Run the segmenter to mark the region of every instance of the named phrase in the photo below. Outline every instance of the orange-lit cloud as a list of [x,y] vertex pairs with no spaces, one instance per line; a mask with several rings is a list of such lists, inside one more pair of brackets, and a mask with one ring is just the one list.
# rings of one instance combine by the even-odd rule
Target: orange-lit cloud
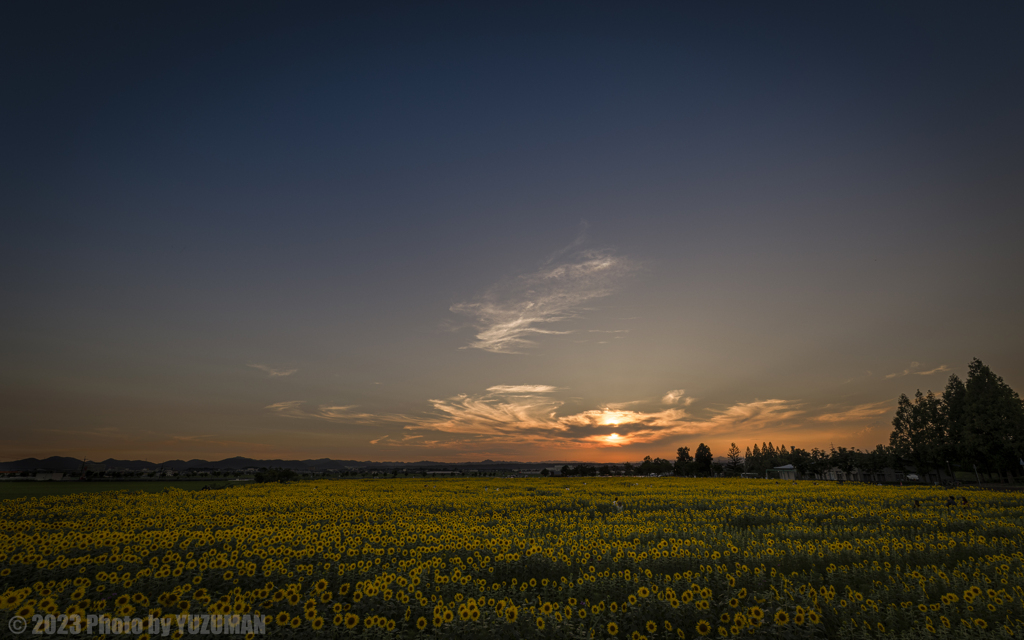
[[[829,404],[816,409],[798,401],[772,399],[741,402],[720,408],[710,407],[691,414],[692,402],[680,389],[666,392],[660,400],[632,401],[566,413],[566,403],[557,396],[565,390],[547,384],[495,385],[478,394],[463,394],[429,401],[431,409],[419,415],[374,414],[349,405],[305,409],[300,401],[278,402],[266,408],[283,417],[324,420],[341,424],[377,426],[390,432],[374,437],[369,444],[388,447],[433,448],[453,454],[499,450],[516,456],[516,451],[563,451],[581,457],[602,457],[600,452],[638,445],[673,446],[671,442],[698,435],[704,442],[726,443],[795,437],[804,440],[810,432],[820,441],[811,446],[823,446],[834,436],[846,443],[850,437],[864,440],[875,435],[893,409],[891,400],[844,407]],[[648,410],[622,408],[644,404],[662,407]],[[676,406],[664,407],[669,400]]]
[[310,411],[304,408],[305,402],[300,400],[279,402],[264,407],[264,409],[283,417],[301,419],[317,419],[340,423],[357,424],[375,424],[406,421],[410,418],[400,415],[372,413],[356,411],[357,405],[338,406],[322,405]]
[[[892,412],[893,408],[893,401],[887,400],[881,402],[862,404],[851,408],[838,411],[832,411],[815,416],[814,420],[823,422],[842,423],[848,423],[875,419],[879,416]],[[828,405],[823,409],[827,410],[833,405]]]

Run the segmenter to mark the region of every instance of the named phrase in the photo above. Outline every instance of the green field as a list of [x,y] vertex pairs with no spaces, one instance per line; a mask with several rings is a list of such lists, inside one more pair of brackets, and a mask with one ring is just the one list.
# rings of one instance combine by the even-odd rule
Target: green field
[[78,482],[48,481],[0,482],[0,500],[16,498],[110,491],[141,491],[151,493],[158,493],[169,487],[186,490],[199,490],[206,486],[218,489],[246,483],[209,480],[211,481],[128,481]]

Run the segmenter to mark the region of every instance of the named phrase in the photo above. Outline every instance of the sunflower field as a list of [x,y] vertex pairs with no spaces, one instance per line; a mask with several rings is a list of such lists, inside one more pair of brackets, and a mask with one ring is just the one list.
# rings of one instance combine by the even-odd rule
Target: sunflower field
[[335,637],[390,638],[689,638],[1020,637],[1024,632],[1024,495],[1014,492],[957,491],[957,506],[947,506],[948,492],[935,488],[776,481],[658,478],[418,479],[321,481],[247,486],[205,493],[172,489],[156,494],[119,491],[7,500],[0,503],[0,635],[7,633],[7,619],[44,614],[174,617],[185,612],[262,615],[268,636],[284,638]]

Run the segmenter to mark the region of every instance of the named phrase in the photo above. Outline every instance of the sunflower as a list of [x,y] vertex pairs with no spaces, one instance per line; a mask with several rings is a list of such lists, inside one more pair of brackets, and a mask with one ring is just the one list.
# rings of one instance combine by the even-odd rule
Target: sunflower
[[700,620],[696,625],[696,630],[699,635],[704,636],[709,635],[712,630],[711,625],[705,620]]
[[344,620],[346,628],[351,629],[358,625],[360,619],[358,615],[354,613],[349,613],[345,616],[345,620]]
[[545,621],[543,617],[538,616],[536,619],[536,623],[537,627],[539,630],[543,630],[545,627]]
[[541,606],[541,610],[544,615],[549,615],[552,613],[553,607],[550,602],[546,602]]
[[295,616],[291,621],[290,626],[294,629],[295,629],[299,628],[302,624],[302,620],[299,616]]
[[781,609],[775,613],[774,620],[777,625],[783,626],[789,624],[789,616],[787,612]]
[[642,586],[638,591],[638,595],[642,598],[646,598],[650,595],[650,591],[646,586]]
[[731,615],[727,612],[723,612],[720,616],[719,621],[720,619],[720,622],[728,624],[731,620]]
[[607,631],[609,635],[613,636],[617,636],[619,630],[617,624],[613,622],[609,622],[607,626]]
[[505,615],[507,623],[513,623],[516,621],[518,614],[518,609],[514,606],[510,606],[505,609]]
[[417,621],[416,624],[417,629],[421,631],[425,630],[428,624],[427,618],[420,616]]
[[453,621],[454,619],[454,614],[450,609],[446,609],[443,614],[444,621],[449,623]]
[[975,625],[981,629],[987,629],[987,623],[984,619],[978,618],[973,621]]
[[277,616],[275,620],[278,625],[281,626],[287,625],[290,621],[290,614],[286,611],[280,611]]
[[808,621],[812,624],[818,624],[820,621],[820,617],[816,611],[812,610],[808,612],[807,617]]
[[648,620],[645,626],[648,633],[655,633],[658,627],[656,623],[652,620]]
[[664,627],[666,631],[670,631],[674,628],[670,621],[666,620],[664,623]]
[[325,620],[321,617],[317,616],[312,620],[311,625],[314,630],[320,630],[324,625]]
[[795,625],[802,626],[805,621],[805,617],[803,613],[797,612],[793,617],[793,621]]

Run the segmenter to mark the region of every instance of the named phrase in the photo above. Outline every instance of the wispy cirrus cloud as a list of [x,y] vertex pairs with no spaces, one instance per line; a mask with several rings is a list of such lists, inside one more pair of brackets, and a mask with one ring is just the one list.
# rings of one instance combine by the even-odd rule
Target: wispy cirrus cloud
[[533,444],[557,448],[621,447],[626,445],[657,441],[677,436],[698,434],[733,429],[753,431],[791,419],[802,413],[796,404],[781,400],[768,400],[737,404],[722,410],[711,410],[708,417],[698,418],[689,415],[684,408],[669,408],[657,411],[637,411],[620,408],[637,402],[627,402],[565,415],[557,415],[564,403],[544,393],[517,395],[503,393],[502,387],[491,387],[485,394],[473,395],[462,394],[453,398],[432,401],[436,415],[405,426],[407,430],[428,430],[483,441],[493,441],[505,444]]
[[827,412],[817,415],[813,419],[820,422],[841,423],[859,422],[867,420],[873,420],[894,410],[894,402],[889,400],[878,402],[861,404],[845,409],[828,411],[832,408],[831,404],[823,408]]
[[608,251],[585,250],[571,253],[566,257],[556,255],[560,262],[547,264],[536,272],[520,276],[509,282],[493,286],[476,300],[454,304],[449,309],[454,313],[466,316],[477,330],[474,341],[462,348],[474,348],[497,353],[514,354],[537,345],[533,338],[538,335],[565,335],[572,331],[549,328],[552,324],[576,318],[583,312],[588,302],[611,294],[617,281],[633,267],[629,261]]
[[[303,401],[284,401],[267,406],[266,410],[287,418],[315,419],[348,424],[401,426],[406,435],[385,434],[370,441],[374,445],[432,447],[447,449],[488,446],[501,447],[525,445],[557,449],[589,449],[615,447],[659,441],[678,436],[733,431],[754,432],[792,420],[805,412],[796,403],[775,399],[735,404],[726,408],[706,410],[703,417],[692,417],[683,406],[651,411],[630,410],[623,407],[651,401],[623,402],[559,416],[565,403],[553,395],[562,389],[549,385],[527,384],[522,385],[495,385],[478,394],[460,394],[451,398],[430,400],[432,410],[420,416],[384,415],[358,411],[355,405],[337,406],[325,405],[307,410]],[[684,400],[681,389],[666,393],[678,403]]]
[[355,411],[358,405],[346,405],[342,406],[330,405],[321,405],[314,409],[305,409],[306,402],[301,400],[292,401],[284,401],[268,405],[264,409],[282,417],[298,419],[316,419],[340,423],[357,424],[374,424],[394,422],[405,422],[410,419],[400,415],[371,413],[367,412]]
[[949,366],[944,364],[926,371],[917,371],[921,366],[920,362],[913,361],[909,367],[901,372],[890,373],[885,376],[886,379],[911,375],[930,375],[951,370]]
[[249,364],[248,367],[254,368],[265,372],[271,377],[283,377],[291,375],[297,372],[297,369],[278,369],[262,364]]

